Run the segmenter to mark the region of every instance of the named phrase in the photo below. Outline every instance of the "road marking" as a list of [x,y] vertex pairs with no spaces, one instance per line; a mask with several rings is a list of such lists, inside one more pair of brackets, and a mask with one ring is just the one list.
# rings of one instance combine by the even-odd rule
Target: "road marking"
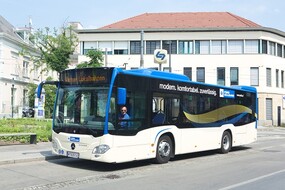
[[226,187],[219,189],[220,190],[229,190],[233,188],[235,188],[251,183],[265,178],[270,177],[277,174],[285,172],[285,169],[284,169],[282,170],[281,170],[265,175],[255,178],[239,183]]

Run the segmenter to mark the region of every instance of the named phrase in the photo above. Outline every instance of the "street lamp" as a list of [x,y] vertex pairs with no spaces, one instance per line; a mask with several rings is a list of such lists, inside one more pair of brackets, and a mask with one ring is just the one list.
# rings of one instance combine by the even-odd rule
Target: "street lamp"
[[172,41],[170,40],[168,41],[169,47],[169,51],[168,49],[169,53],[169,72],[171,73],[172,72],[171,63],[171,59],[172,45]]
[[12,114],[11,115],[13,119],[14,114],[13,110],[14,106],[14,78],[12,78],[12,82],[11,93],[11,102]]

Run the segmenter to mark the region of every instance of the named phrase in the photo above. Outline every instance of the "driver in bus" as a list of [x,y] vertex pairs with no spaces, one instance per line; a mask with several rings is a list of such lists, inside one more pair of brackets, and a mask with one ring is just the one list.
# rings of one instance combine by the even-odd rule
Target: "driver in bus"
[[126,106],[122,106],[120,110],[121,112],[119,115],[119,120],[120,120],[119,124],[122,128],[126,128],[129,127],[129,122],[125,120],[129,120],[130,118],[127,112],[127,108]]

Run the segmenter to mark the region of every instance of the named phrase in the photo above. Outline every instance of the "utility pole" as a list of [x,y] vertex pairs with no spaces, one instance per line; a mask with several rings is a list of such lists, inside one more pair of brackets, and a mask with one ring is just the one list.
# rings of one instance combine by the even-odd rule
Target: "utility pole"
[[144,37],[144,32],[142,29],[140,35],[141,33],[141,49],[140,64],[140,68],[143,68],[144,66],[144,60],[143,56],[144,52],[144,39],[143,41]]
[[169,40],[169,72],[171,73],[172,72],[171,63],[171,56],[172,46],[172,42],[173,41]]
[[11,105],[12,111],[11,116],[13,119],[14,115],[14,110],[13,112],[14,104],[14,78],[12,78],[12,82],[11,93]]

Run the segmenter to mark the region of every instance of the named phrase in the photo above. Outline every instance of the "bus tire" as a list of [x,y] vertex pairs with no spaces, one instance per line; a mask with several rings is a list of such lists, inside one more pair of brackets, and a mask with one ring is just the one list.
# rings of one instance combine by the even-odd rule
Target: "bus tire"
[[222,134],[221,144],[220,153],[225,154],[229,152],[231,150],[232,146],[232,137],[229,131],[224,131],[223,136]]
[[173,149],[173,145],[172,141],[169,136],[165,135],[164,135],[159,138],[157,146],[156,153],[155,163],[162,164],[167,163],[169,161],[172,154]]

